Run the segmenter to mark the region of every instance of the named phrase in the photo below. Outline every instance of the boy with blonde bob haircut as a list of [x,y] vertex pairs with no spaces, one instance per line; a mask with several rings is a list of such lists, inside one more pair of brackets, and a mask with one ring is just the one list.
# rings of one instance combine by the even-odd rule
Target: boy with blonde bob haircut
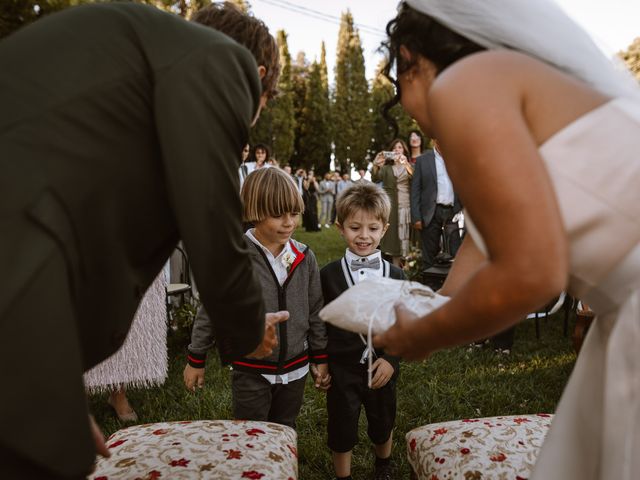
[[[380,480],[392,478],[391,458],[392,436],[396,413],[396,382],[399,371],[399,359],[386,355],[381,349],[374,352],[375,361],[372,367],[372,385],[368,388],[367,345],[363,337],[327,323],[329,366],[331,385],[327,394],[328,424],[328,445],[332,452],[335,473],[338,479],[351,479],[351,452],[357,441],[360,409],[364,406],[368,422],[368,434],[375,447],[375,478]],[[324,303],[329,303],[350,287],[367,278],[378,277],[404,278],[403,270],[382,259],[378,246],[387,229],[391,206],[388,195],[377,185],[370,183],[359,183],[344,190],[337,200],[336,207],[337,219],[336,224],[347,245],[345,256],[327,265],[320,271]]]
[[[295,428],[296,419],[302,404],[305,382],[310,364],[316,387],[323,390],[328,389],[330,378],[328,374],[326,348],[327,338],[325,324],[320,320],[318,313],[323,304],[319,273],[315,255],[307,246],[291,238],[304,207],[303,200],[292,178],[279,168],[266,168],[256,170],[247,176],[241,191],[243,206],[243,220],[255,226],[245,232],[245,239],[256,276],[259,283],[267,312],[289,311],[289,319],[277,325],[278,346],[269,357],[260,359],[245,357],[231,360],[233,417],[242,420],[270,421]],[[212,346],[214,336],[213,325],[202,308],[194,323],[187,365],[184,372],[185,385],[191,390],[204,385],[204,371],[207,350]]]

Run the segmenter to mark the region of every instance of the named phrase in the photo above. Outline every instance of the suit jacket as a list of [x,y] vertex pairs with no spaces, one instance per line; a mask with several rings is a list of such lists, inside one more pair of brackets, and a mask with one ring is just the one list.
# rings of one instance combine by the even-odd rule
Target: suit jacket
[[[437,196],[437,175],[434,151],[430,149],[417,158],[411,185],[411,213],[412,223],[422,221],[424,227],[431,222],[435,212]],[[457,213],[463,208],[458,197],[454,192],[454,203],[453,214]]]
[[[358,364],[364,350],[363,342],[358,334],[345,330],[328,323],[326,325],[328,338],[327,351],[329,358],[329,362],[344,363],[354,365]],[[342,259],[338,259],[324,266],[320,271],[322,290],[325,305],[329,304],[349,288],[342,269]],[[406,276],[401,268],[384,261],[385,277],[403,280]],[[376,355],[384,358],[394,367],[395,373],[399,371],[400,358],[386,354],[382,349],[375,349]]]
[[0,293],[0,382],[12,392],[0,398],[0,446],[63,475],[85,473],[93,461],[94,449],[89,430],[81,374],[117,350],[125,338],[140,299],[180,239],[188,251],[201,298],[214,323],[222,357],[242,356],[256,348],[264,332],[264,306],[242,235],[238,177],[239,153],[247,141],[250,125],[258,106],[261,88],[256,65],[250,52],[223,34],[150,7],[134,4],[95,4],[68,9],[24,28],[0,42],[0,262],[4,281]]

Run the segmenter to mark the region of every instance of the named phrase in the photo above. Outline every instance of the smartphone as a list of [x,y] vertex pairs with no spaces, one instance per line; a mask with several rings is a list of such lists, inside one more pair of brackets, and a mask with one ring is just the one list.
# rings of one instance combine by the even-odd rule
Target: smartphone
[[390,165],[394,164],[397,155],[395,152],[391,151],[383,151],[382,153],[384,157],[385,161],[384,163]]

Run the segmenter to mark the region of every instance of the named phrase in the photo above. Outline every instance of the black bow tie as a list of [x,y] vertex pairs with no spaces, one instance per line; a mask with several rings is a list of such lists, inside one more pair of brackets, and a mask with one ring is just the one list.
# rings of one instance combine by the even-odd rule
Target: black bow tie
[[374,269],[379,269],[381,263],[379,258],[370,259],[364,258],[356,260],[352,260],[350,264],[350,269],[353,271],[357,271],[361,269],[369,268]]

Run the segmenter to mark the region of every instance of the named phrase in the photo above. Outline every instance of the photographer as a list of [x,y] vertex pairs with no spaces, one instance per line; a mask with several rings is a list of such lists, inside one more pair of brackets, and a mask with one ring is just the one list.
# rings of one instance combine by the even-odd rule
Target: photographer
[[402,257],[407,255],[409,249],[411,226],[410,203],[410,184],[413,173],[413,168],[408,160],[408,149],[404,141],[396,139],[390,143],[390,151],[379,152],[374,159],[371,178],[373,182],[382,182],[382,186],[389,196],[391,203],[391,212],[389,220],[389,228],[380,244],[380,251],[392,259],[393,265],[402,266]]

